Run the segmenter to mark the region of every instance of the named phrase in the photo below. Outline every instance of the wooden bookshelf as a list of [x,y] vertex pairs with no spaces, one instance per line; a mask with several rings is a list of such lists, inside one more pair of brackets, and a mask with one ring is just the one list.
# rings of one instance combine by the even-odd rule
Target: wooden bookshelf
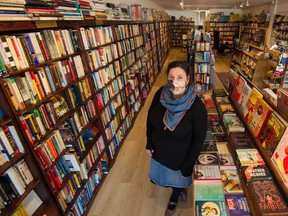
[[175,47],[182,47],[183,43],[182,42],[182,36],[183,34],[187,34],[188,31],[191,31],[194,26],[194,21],[185,21],[177,20],[172,22],[172,46]]
[[[38,56],[33,56],[34,61],[27,64],[32,55],[23,51],[19,57],[17,66],[14,71],[8,72],[0,78],[0,84],[1,88],[7,87],[11,80],[24,80],[33,75],[33,84],[24,87],[18,94],[12,95],[5,89],[3,93],[7,99],[9,115],[15,118],[15,123],[19,128],[26,144],[27,152],[17,157],[0,169],[3,172],[23,158],[36,161],[36,168],[30,171],[39,179],[37,184],[32,187],[43,201],[37,213],[55,211],[50,215],[68,215],[71,211],[76,215],[87,215],[92,201],[95,197],[104,178],[113,163],[151,88],[164,63],[170,48],[169,22],[162,21],[149,22],[93,20],[83,21],[38,21],[7,22],[0,29],[2,37],[15,38],[26,35],[30,33],[29,38],[36,34],[39,40],[31,40],[33,49],[34,43],[39,44]],[[0,123],[4,125],[11,122],[10,118],[3,118]],[[73,169],[67,165],[70,157],[74,158],[72,164]],[[18,86],[14,85],[13,91],[17,92]],[[40,35],[45,45],[40,44]],[[24,67],[18,62],[25,62]],[[39,192],[42,186],[44,191]],[[19,46],[25,46],[21,42]]]

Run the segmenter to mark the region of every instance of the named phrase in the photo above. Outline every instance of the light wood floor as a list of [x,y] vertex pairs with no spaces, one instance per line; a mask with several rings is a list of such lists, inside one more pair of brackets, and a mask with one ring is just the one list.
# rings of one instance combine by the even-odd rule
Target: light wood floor
[[[145,150],[146,140],[146,124],[147,112],[154,94],[159,87],[166,83],[166,68],[170,61],[177,60],[186,60],[186,54],[182,53],[180,49],[172,49],[170,52],[162,70],[155,83],[146,101],[137,118],[133,127],[125,141],[117,157],[114,165],[109,174],[106,178],[95,199],[92,207],[89,212],[89,216],[163,216],[171,193],[171,188],[161,188],[156,186],[149,181],[148,174],[150,158],[146,154]],[[191,187],[188,190],[188,199],[186,203],[179,202],[175,216],[192,216],[192,210]],[[216,71],[223,72],[229,72],[230,59],[216,59]],[[216,74],[215,76],[217,80],[216,87],[223,87]]]

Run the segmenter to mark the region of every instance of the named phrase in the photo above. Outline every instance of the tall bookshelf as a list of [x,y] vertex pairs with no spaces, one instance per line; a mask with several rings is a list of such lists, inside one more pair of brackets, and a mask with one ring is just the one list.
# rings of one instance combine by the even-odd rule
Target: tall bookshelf
[[217,27],[220,34],[220,38],[219,45],[220,46],[224,44],[224,41],[227,42],[230,49],[233,50],[233,45],[234,41],[233,40],[233,36],[234,36],[236,31],[239,31],[239,22],[235,22],[213,21],[206,21],[205,27],[207,32],[210,32],[211,38],[211,44],[213,48],[214,38],[214,31],[216,27]]
[[182,42],[182,36],[183,34],[187,34],[188,31],[192,31],[191,30],[194,26],[194,21],[185,21],[177,20],[172,22],[172,46],[175,47],[182,47],[183,43]]
[[[47,214],[48,215],[58,215],[59,213],[57,206],[37,166],[35,166],[35,161],[32,156],[27,144],[21,133],[21,131],[14,117],[3,90],[2,85],[0,88],[0,96],[2,100],[0,105],[1,113],[0,123],[1,131],[0,140],[1,138],[1,151],[0,182],[1,194],[0,192],[1,215],[10,215],[25,210],[28,214],[41,215]],[[30,203],[34,205],[33,208],[29,208]]]
[[[28,149],[35,160],[38,168],[45,181],[39,181],[33,188],[43,188],[43,193],[39,195],[42,200],[52,200],[49,208],[59,212],[50,215],[69,215],[71,212],[76,215],[86,215],[101,185],[113,164],[121,146],[134,122],[137,115],[167,56],[169,39],[165,31],[166,27],[159,22],[142,22],[102,21],[86,20],[84,21],[59,21],[39,22],[35,21],[21,22],[8,22],[6,26],[0,29],[2,36],[6,38],[16,38],[16,43],[18,37],[29,37],[16,46],[12,44],[11,50],[19,49],[19,56],[14,54],[18,61],[17,66],[14,71],[9,71],[0,78],[0,86],[6,89],[3,93],[11,108],[11,115],[15,117],[15,123],[19,125]],[[29,50],[33,47],[38,55],[32,55]],[[157,41],[157,33],[163,41]],[[7,91],[7,86],[11,86],[11,92]],[[31,45],[26,42],[30,37]],[[37,172],[32,171],[33,175],[37,176]],[[18,84],[13,84],[14,79]]]

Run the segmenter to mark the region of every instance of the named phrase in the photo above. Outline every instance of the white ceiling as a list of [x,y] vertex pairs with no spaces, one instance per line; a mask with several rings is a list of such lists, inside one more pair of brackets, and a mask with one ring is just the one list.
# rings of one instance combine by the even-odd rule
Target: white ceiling
[[[242,2],[244,6],[242,9],[245,9],[266,4],[271,4],[273,0],[248,0],[249,4],[249,6],[246,6],[246,2],[247,0],[183,0],[184,5],[184,9],[193,10],[207,10],[215,8],[218,9],[229,9],[234,8],[241,9],[240,5]],[[153,2],[158,5],[164,9],[169,10],[181,10],[180,2],[182,2],[182,0],[150,0]]]

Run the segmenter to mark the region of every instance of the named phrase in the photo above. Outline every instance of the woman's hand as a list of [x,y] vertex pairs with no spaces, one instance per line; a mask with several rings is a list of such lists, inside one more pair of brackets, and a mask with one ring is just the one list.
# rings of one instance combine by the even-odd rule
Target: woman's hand
[[152,157],[154,150],[152,150],[146,149],[146,153],[150,156]]

